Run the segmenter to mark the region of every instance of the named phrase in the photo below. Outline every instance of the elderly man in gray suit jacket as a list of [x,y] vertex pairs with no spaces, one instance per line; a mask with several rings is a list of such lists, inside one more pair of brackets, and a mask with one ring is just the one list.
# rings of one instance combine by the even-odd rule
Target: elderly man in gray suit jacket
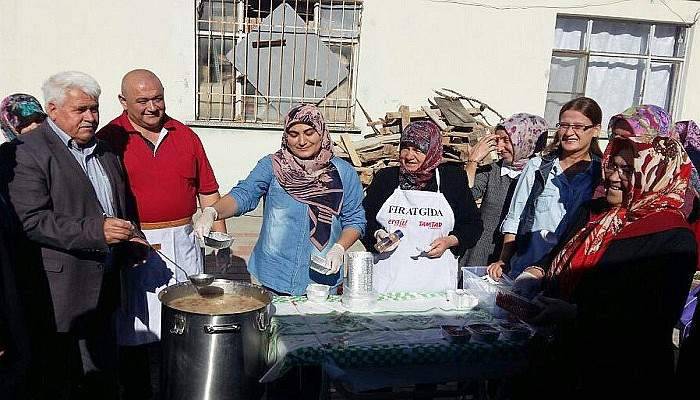
[[[41,360],[42,382],[36,382],[53,398],[116,398],[118,394],[116,375],[116,348],[111,318],[119,297],[119,254],[134,237],[134,227],[127,217],[124,174],[118,159],[95,135],[99,120],[98,101],[101,90],[94,78],[81,72],[69,71],[51,76],[42,87],[48,119],[31,132],[21,137],[14,147],[14,167],[8,179],[9,199],[24,230],[27,249],[34,249],[40,267],[25,292],[31,299],[33,316],[47,316],[49,335],[43,336],[36,354]],[[50,295],[45,297],[50,313],[34,312],[47,304],[38,304],[42,298],[38,293],[43,282]]]

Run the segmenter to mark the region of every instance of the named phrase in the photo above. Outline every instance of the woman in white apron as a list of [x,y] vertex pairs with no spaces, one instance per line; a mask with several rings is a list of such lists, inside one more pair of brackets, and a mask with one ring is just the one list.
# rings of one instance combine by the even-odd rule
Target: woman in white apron
[[397,244],[376,255],[373,280],[374,288],[379,292],[418,291],[438,291],[457,288],[458,266],[457,258],[478,241],[482,231],[482,225],[475,202],[468,188],[466,173],[458,165],[442,164],[442,139],[440,130],[434,123],[427,121],[413,122],[402,132],[399,160],[401,166],[385,168],[379,171],[368,188],[363,204],[367,219],[367,230],[362,242],[369,251],[376,251],[374,247],[377,241],[398,230],[404,234]]

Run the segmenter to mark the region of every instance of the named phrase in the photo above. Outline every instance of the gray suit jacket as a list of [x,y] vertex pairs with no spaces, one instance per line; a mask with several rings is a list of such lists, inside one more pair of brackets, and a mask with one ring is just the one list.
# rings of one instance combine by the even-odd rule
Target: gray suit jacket
[[[80,320],[94,313],[106,292],[119,293],[118,287],[104,288],[105,263],[109,249],[104,238],[102,209],[89,179],[76,160],[45,121],[31,132],[21,137],[14,146],[14,167],[8,179],[9,199],[28,239],[35,246],[40,248],[42,265],[49,288],[56,328],[60,332],[67,332],[75,329]],[[99,140],[94,153],[102,165],[110,181],[117,218],[126,218],[124,173],[116,155],[110,151],[105,143]],[[110,285],[119,284],[117,279]]]

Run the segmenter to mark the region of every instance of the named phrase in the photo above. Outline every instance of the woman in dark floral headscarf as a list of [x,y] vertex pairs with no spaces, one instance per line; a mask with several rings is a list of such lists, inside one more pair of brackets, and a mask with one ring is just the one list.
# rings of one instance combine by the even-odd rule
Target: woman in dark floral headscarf
[[29,131],[45,120],[46,115],[37,99],[30,95],[18,93],[5,97],[0,104],[0,130],[2,130],[2,136],[0,139],[3,142],[13,140],[16,136]]
[[[442,135],[437,125],[430,121],[418,121],[410,124],[403,130],[400,141],[399,166],[384,168],[377,173],[367,190],[367,194],[363,202],[367,217],[367,230],[362,242],[369,251],[377,252],[373,281],[374,288],[380,292],[413,291],[433,291],[457,288],[457,258],[468,248],[472,247],[482,232],[482,226],[475,203],[467,186],[466,173],[456,164],[442,164]],[[376,243],[398,230],[403,237],[391,246],[375,248]]]
[[408,126],[402,135],[400,145],[401,149],[407,149],[411,147],[425,155],[424,161],[415,169],[409,167],[410,163],[400,163],[400,171],[399,180],[401,189],[408,190],[422,190],[430,179],[434,177],[434,171],[442,161],[442,149],[441,134],[438,127],[434,123],[425,121],[426,122],[417,122]]
[[[276,152],[261,159],[247,178],[241,181],[225,196],[212,206],[203,210],[203,217],[195,223],[195,229],[202,235],[207,234],[214,220],[241,215],[255,209],[263,197],[263,224],[260,235],[248,264],[248,270],[255,281],[277,293],[297,295],[305,294],[306,286],[315,282],[337,287],[342,280],[341,268],[344,253],[364,231],[366,221],[362,207],[362,189],[357,173],[348,162],[333,156],[331,139],[320,110],[316,106],[304,104],[292,108],[286,116],[281,148]],[[311,263],[312,256],[315,260],[326,260],[320,265]]]

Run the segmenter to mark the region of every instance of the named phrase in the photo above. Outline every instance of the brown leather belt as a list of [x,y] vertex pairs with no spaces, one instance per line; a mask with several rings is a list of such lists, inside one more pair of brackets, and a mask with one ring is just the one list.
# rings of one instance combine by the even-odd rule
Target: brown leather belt
[[191,217],[186,217],[188,218],[184,218],[172,221],[158,222],[151,222],[153,223],[141,222],[140,226],[142,230],[153,230],[158,229],[171,228],[184,226],[192,223]]

